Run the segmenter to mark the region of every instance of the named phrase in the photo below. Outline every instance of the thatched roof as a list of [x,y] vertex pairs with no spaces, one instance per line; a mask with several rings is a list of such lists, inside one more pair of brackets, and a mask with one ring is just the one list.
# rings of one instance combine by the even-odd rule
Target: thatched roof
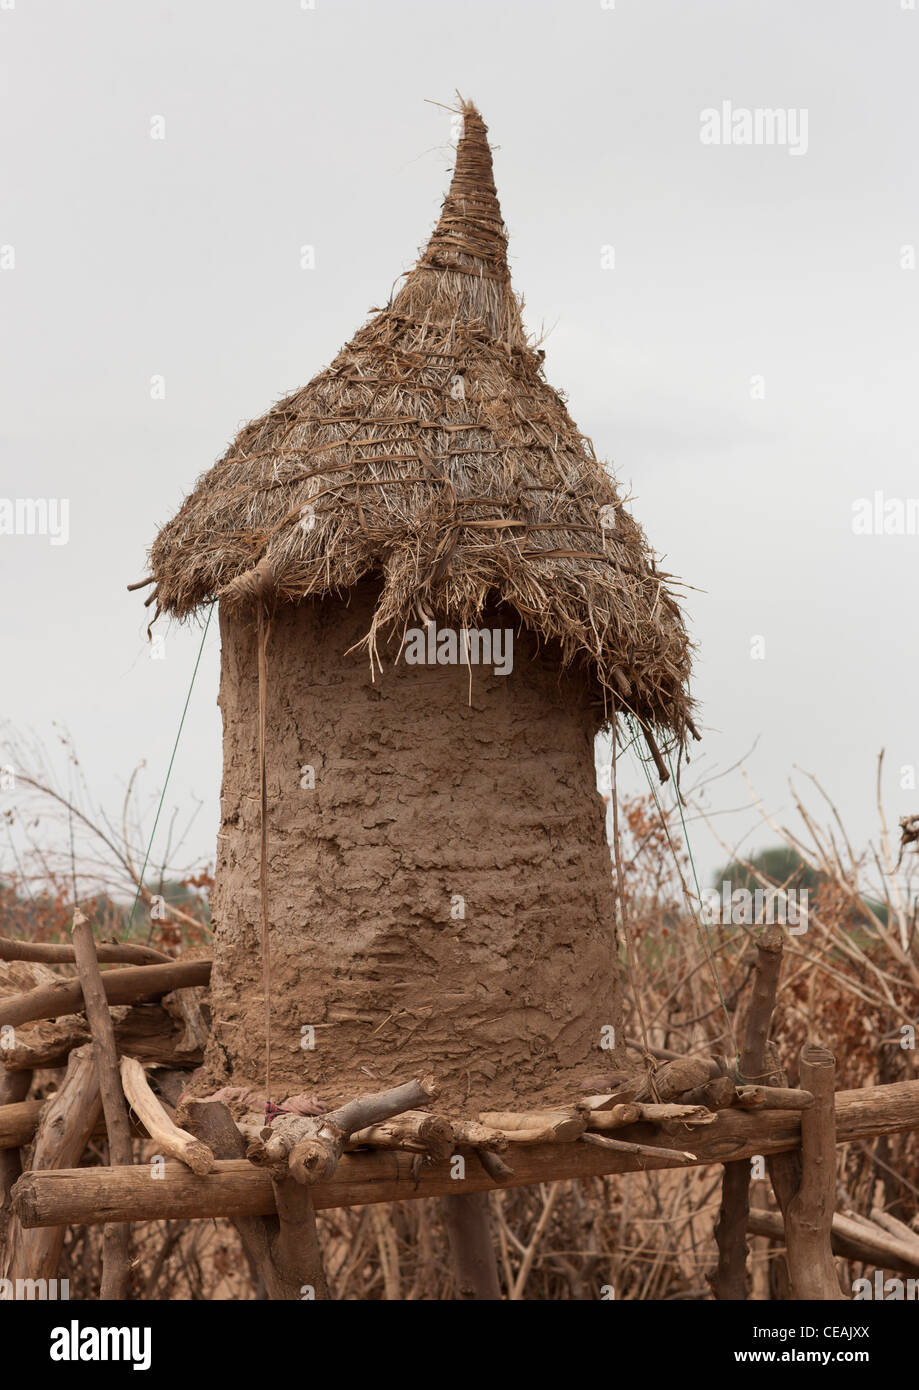
[[639,527],[622,505],[615,485],[543,376],[541,352],[527,342],[506,259],[507,240],[494,183],[486,128],[474,105],[463,103],[464,127],[451,186],[429,244],[397,293],[309,384],[245,427],[156,538],[150,555],[158,609],[182,618],[216,597],[241,610],[261,596],[277,602],[346,591],[362,578],[380,577],[381,594],[368,646],[378,657],[380,641],[429,615],[456,627],[478,627],[487,602],[511,605],[525,627],[558,646],[562,662],[583,664],[606,700],[682,746],[688,725],[690,648],[679,610]]

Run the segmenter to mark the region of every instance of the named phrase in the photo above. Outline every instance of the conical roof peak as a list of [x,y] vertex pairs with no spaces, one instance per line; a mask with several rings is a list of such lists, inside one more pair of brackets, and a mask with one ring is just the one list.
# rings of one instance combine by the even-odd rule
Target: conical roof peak
[[511,287],[507,258],[507,236],[495,185],[492,158],[485,122],[473,103],[462,102],[463,132],[458,143],[453,177],[435,229],[417,263],[393,301],[394,311],[421,318],[430,308],[436,317],[478,322],[489,336],[518,348],[526,342],[519,305]]
[[495,185],[491,151],[487,138],[487,127],[475,106],[466,102],[463,107],[463,132],[458,144],[454,173],[438,224],[419,263],[424,266],[442,269],[462,270],[467,273],[506,281],[510,279],[507,264],[507,239]]

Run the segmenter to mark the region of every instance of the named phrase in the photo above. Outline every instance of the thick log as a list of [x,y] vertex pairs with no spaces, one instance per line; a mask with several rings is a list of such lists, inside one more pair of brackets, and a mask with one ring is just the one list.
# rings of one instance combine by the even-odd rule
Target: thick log
[[[184,1027],[177,1024],[160,1004],[147,1003],[130,1006],[117,1006],[112,1012],[116,1044],[119,1054],[133,1057],[142,1062],[174,1067],[194,1068],[203,1061],[203,1051],[190,1052],[178,1049],[186,1036]],[[40,1020],[16,1029],[15,1039],[0,1051],[0,1062],[9,1074],[65,1066],[69,1052],[91,1040],[90,1028],[82,1015],[70,1015],[51,1020]]]
[[[23,1101],[0,1106],[0,1151],[20,1148],[30,1142],[37,1128],[45,1102],[41,1101]],[[28,1074],[18,1073],[24,1077]]]
[[[861,1262],[873,1267],[894,1271],[912,1277],[919,1275],[919,1253],[887,1232],[853,1220],[839,1213],[835,1213],[832,1220],[831,1239],[833,1252],[840,1257]],[[752,1209],[749,1215],[747,1228],[750,1233],[769,1237],[783,1245],[785,1240],[784,1220],[780,1213]]]
[[[16,941],[0,937],[0,960],[19,960],[52,964],[63,964],[76,962],[73,945]],[[130,943],[96,943],[96,952],[99,962],[141,965],[171,962],[173,958],[151,947]]]
[[272,1258],[284,1283],[298,1290],[297,1297],[328,1301],[329,1295],[318,1238],[312,1189],[289,1173],[271,1177],[277,1215],[278,1234],[272,1245]]
[[[91,1044],[71,1053],[66,1073],[60,1088],[43,1110],[31,1157],[32,1171],[38,1177],[44,1169],[54,1171],[78,1163],[101,1112],[101,1100]],[[9,1254],[6,1272],[7,1278],[56,1278],[64,1232],[60,1226],[41,1231],[25,1230],[15,1218],[9,1228]],[[15,1186],[11,1205],[15,1215]],[[73,1168],[78,1173],[92,1170]],[[128,1168],[122,1171],[134,1173],[136,1169]]]
[[164,1109],[150,1087],[141,1064],[131,1058],[122,1058],[120,1065],[121,1078],[125,1096],[132,1109],[160,1151],[182,1162],[195,1173],[204,1174],[211,1172],[215,1161],[213,1153],[207,1145],[176,1125]]
[[746,1271],[747,1249],[745,1238],[749,1205],[750,1168],[748,1162],[732,1162],[724,1165],[719,1218],[714,1231],[719,1254],[717,1267],[710,1280],[716,1299],[739,1301],[746,1300]]
[[[33,1101],[7,1106],[0,1106],[0,1155],[12,1153],[17,1147],[25,1147],[35,1137],[43,1112],[54,1102],[56,1094],[43,1101]],[[107,1132],[103,1118],[98,1118],[89,1138],[106,1141]],[[132,1137],[146,1139],[146,1130],[132,1121]],[[28,1080],[30,1073],[18,1072],[10,1074],[11,1078]]]
[[827,1049],[808,1043],[801,1050],[800,1077],[803,1086],[814,1095],[814,1105],[801,1113],[801,1146],[802,1178],[799,1190],[789,1205],[785,1220],[787,1260],[794,1299],[805,1301],[844,1300],[835,1269],[831,1246],[831,1230],[835,1204],[836,1172],[835,1146],[836,1142],[833,1094],[835,1059]]
[[454,1128],[446,1117],[419,1111],[408,1111],[391,1119],[354,1132],[347,1142],[346,1148],[351,1149],[363,1146],[372,1148],[401,1149],[417,1152],[428,1153],[439,1159],[446,1159],[454,1149]]
[[[251,1267],[262,1283],[267,1299],[275,1301],[300,1301],[303,1280],[296,1278],[296,1271],[280,1268],[275,1260],[273,1248],[279,1233],[279,1222],[276,1214],[260,1216],[238,1216],[231,1218],[246,1250]],[[185,1122],[193,1135],[208,1147],[218,1159],[227,1160],[243,1158],[245,1143],[226,1106],[220,1102],[188,1098],[184,1104]]]
[[[178,988],[207,984],[210,978],[211,960],[198,960],[140,966],[105,972],[102,976],[104,992],[109,1005],[130,1004],[140,1000],[157,998]],[[53,1018],[82,1011],[83,997],[80,981],[76,979],[41,986],[19,995],[8,996],[0,1000],[0,1026],[15,1026],[38,1019]]]
[[[0,1252],[6,1248],[6,1235],[9,1222],[11,1189],[22,1173],[20,1143],[5,1148],[2,1136],[2,1119],[0,1119]],[[8,1107],[19,1104],[25,1100],[31,1085],[32,1072],[5,1073],[0,1069],[0,1117]],[[4,1262],[0,1253],[0,1265]]]
[[[44,1173],[25,1172],[13,1191],[14,1208],[28,1225],[91,1224],[107,1220],[143,1220],[269,1214],[275,1210],[268,1171],[240,1161],[217,1164],[212,1175],[198,1178],[178,1163],[166,1163],[163,1181],[150,1182],[147,1167],[75,1169]],[[317,1184],[312,1193],[316,1210],[384,1201],[411,1200],[457,1192],[449,1162],[426,1165],[416,1174],[411,1153],[366,1150],[343,1156],[331,1181]],[[714,1123],[694,1131],[691,1144],[701,1165],[785,1152],[800,1147],[802,1115],[811,1112],[726,1110],[719,1112]],[[665,1159],[614,1152],[582,1142],[514,1150],[512,1187],[678,1166]],[[919,1080],[836,1093],[836,1143],[841,1144],[919,1128]],[[462,1191],[483,1191],[497,1185],[470,1151]],[[659,1131],[647,1124],[619,1131],[621,1139],[658,1147]]]
[[[801,1179],[801,1161],[800,1148],[794,1150],[766,1155],[766,1164],[773,1191],[784,1219],[787,1220],[788,1209],[799,1188]],[[784,1088],[787,1084],[787,1076],[779,1063],[777,1049],[772,1042],[767,1047],[767,1066],[769,1070],[768,1083]],[[782,1276],[785,1285],[791,1287],[786,1268]]]
[[488,1131],[504,1134],[510,1146],[548,1144],[575,1141],[587,1128],[589,1113],[586,1108],[579,1106],[552,1110],[524,1112],[484,1112],[480,1114],[480,1121]]
[[498,1301],[501,1297],[497,1265],[491,1229],[490,1199],[485,1191],[447,1196],[440,1200],[453,1260],[456,1279],[457,1299],[461,1301]]

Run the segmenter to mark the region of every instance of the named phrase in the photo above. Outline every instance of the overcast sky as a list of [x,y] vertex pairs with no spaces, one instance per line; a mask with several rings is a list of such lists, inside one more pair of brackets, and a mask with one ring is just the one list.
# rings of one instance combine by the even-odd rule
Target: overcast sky
[[[124,587],[146,574],[145,548],[242,423],[311,378],[387,296],[435,224],[453,154],[449,106],[456,90],[477,102],[489,127],[516,288],[525,295],[527,327],[548,330],[546,375],[634,497],[633,509],[668,568],[687,580],[707,774],[746,760],[769,809],[784,816],[795,764],[818,775],[858,844],[875,833],[875,755],[885,746],[888,816],[919,810],[905,768],[919,766],[916,534],[859,534],[852,521],[859,498],[903,503],[919,494],[917,422],[919,196],[916,175],[918,13],[904,0],[537,0],[301,1],[0,0],[3,114],[0,148],[1,500],[68,499],[69,536],[0,535],[2,711],[13,727],[53,744],[55,720],[70,729],[93,793],[117,815],[130,770],[143,759],[145,796],[160,788],[200,642],[199,628],[166,627],[165,659],[150,659],[142,598]],[[220,780],[217,623],[209,631],[166,806],[204,802],[190,839],[190,856],[213,857]],[[709,788],[725,838],[766,845],[736,772]],[[744,134],[766,108],[783,143],[728,143]],[[693,827],[696,855],[708,875],[725,857],[703,826]],[[314,269],[302,269],[302,247],[314,247]]]

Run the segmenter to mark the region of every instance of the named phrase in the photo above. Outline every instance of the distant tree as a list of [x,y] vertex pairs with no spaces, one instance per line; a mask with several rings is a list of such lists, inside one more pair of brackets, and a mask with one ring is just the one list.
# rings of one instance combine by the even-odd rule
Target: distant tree
[[[724,882],[730,883],[732,891],[745,888],[751,891],[762,885],[754,870],[774,885],[799,892],[806,890],[813,904],[818,905],[821,893],[831,889],[832,880],[805,862],[797,852],[789,846],[776,846],[760,851],[744,863],[732,860],[714,876],[713,887],[720,889]],[[886,926],[888,918],[887,906],[863,894],[862,899]]]
[[794,850],[787,846],[777,846],[760,851],[745,863],[731,860],[715,877],[713,886],[720,888],[723,882],[730,882],[732,889],[746,888],[752,890],[761,885],[758,876],[752,871],[757,870],[772,883],[788,888],[817,892],[822,876],[802,859]]

